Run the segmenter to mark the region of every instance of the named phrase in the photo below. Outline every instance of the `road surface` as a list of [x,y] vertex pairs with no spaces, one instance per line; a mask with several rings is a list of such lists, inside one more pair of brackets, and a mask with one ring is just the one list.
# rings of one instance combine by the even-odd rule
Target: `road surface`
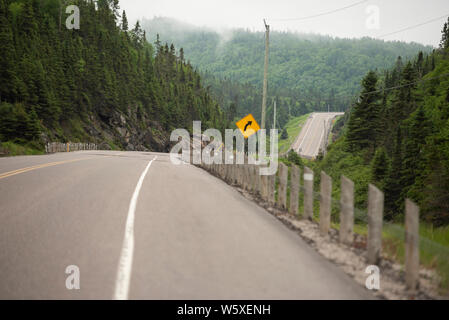
[[[167,154],[132,152],[86,151],[39,156],[0,158],[0,299],[371,299],[372,295],[312,249],[297,235],[260,207],[245,198],[233,188],[199,168],[187,164],[176,166],[171,163]],[[80,289],[67,289],[65,281],[75,273],[65,273],[67,266],[76,265],[80,273]]]
[[299,154],[304,157],[312,159],[315,159],[319,153],[320,149],[324,143],[324,140],[327,139],[326,132],[326,128],[329,128],[330,121],[336,117],[344,114],[345,113],[334,112],[329,113],[312,113],[310,117],[307,120],[300,133],[295,141],[292,145],[291,148]]

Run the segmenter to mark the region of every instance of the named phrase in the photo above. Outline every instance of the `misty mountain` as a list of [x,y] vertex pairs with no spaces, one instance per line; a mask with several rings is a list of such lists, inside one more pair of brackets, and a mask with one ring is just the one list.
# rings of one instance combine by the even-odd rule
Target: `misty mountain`
[[[308,103],[315,101],[313,108],[324,107],[324,100],[333,101],[331,109],[346,109],[350,101],[334,101],[334,96],[356,94],[360,88],[360,81],[369,70],[383,70],[392,67],[397,57],[401,56],[406,60],[421,52],[428,53],[434,48],[415,43],[393,42],[368,38],[356,39],[345,39],[319,35],[284,32],[273,30],[270,34],[270,48],[269,87],[270,93],[292,96]],[[183,47],[186,59],[203,72],[208,72],[220,78],[249,84],[261,88],[263,78],[264,46],[264,33],[240,29],[216,31],[212,29],[198,27],[169,18],[156,17],[150,20],[144,19],[141,24],[147,33],[149,41],[155,41],[158,33],[162,42],[174,43],[178,48]],[[337,107],[337,103],[344,104]]]

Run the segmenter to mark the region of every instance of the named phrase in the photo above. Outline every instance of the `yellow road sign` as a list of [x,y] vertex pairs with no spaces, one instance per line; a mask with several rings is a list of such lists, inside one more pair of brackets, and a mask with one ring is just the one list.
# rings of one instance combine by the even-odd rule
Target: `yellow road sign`
[[245,139],[257,132],[260,128],[258,124],[252,115],[253,114],[250,114],[240,120],[236,123],[237,126],[240,130]]

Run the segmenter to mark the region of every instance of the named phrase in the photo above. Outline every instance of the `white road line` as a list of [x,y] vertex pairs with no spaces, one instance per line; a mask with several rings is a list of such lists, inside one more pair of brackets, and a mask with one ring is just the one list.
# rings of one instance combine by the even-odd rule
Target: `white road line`
[[319,141],[317,145],[316,146],[314,153],[313,152],[312,157],[316,157],[318,155],[320,146],[321,146],[322,141],[324,137],[324,132],[325,128],[323,124],[323,130],[322,128],[321,133]]
[[[306,156],[309,155],[310,155],[309,148],[310,150],[312,146],[313,148],[313,137],[315,137],[314,131],[316,131],[316,126],[314,126],[314,122],[319,119],[319,115],[317,113],[314,117],[310,127],[307,133],[307,136],[311,136],[312,137],[306,140],[306,135],[304,138],[303,142],[304,144],[302,154]],[[313,130],[311,132],[310,130],[313,126]]]
[[310,122],[310,124],[306,131],[304,136],[298,148],[298,152],[300,150],[303,143],[304,142],[315,119],[315,115],[313,114],[312,113],[312,118]]
[[115,284],[115,290],[113,298],[115,300],[127,300],[129,291],[132,267],[134,246],[134,224],[135,212],[140,191],[145,177],[153,161],[158,157],[156,155],[148,164],[139,179],[130,202],[126,224],[124,239],[119,262],[118,271]]

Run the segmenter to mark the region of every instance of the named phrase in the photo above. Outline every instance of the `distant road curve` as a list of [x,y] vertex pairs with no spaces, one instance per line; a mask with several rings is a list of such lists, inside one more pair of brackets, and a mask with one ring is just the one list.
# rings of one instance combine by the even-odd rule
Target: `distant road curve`
[[303,157],[311,159],[315,159],[319,153],[321,148],[325,143],[328,136],[332,120],[339,116],[344,115],[344,112],[322,112],[324,113],[315,112],[310,115],[297,138],[290,148]]

